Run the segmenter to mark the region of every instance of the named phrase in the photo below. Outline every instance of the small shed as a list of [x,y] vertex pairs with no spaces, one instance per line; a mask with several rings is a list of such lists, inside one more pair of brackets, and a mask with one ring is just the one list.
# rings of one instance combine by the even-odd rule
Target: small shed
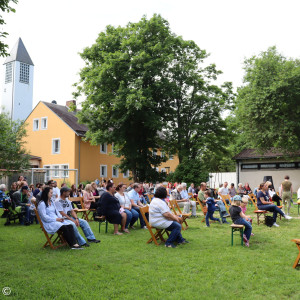
[[300,186],[300,151],[286,154],[275,149],[271,149],[267,151],[261,152],[254,149],[245,149],[238,154],[232,159],[236,159],[236,170],[237,182],[245,184],[247,181],[252,189],[253,189],[263,182],[264,176],[272,176],[275,190],[278,191],[280,185],[286,175],[289,175],[292,183],[294,192],[297,191]]

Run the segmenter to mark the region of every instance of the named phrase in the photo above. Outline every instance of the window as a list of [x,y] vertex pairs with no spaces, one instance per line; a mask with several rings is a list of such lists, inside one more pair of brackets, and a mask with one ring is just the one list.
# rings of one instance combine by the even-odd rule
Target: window
[[[50,170],[45,170],[45,182],[48,182],[51,178],[50,174]],[[50,169],[50,166],[48,166],[44,165],[43,167],[47,169]]]
[[153,154],[152,152],[153,156],[157,156],[157,150],[153,150]]
[[280,163],[279,166],[279,168],[296,168],[296,163]]
[[33,122],[33,131],[38,131],[39,129],[39,119],[34,119]]
[[20,63],[20,76],[19,81],[26,84],[29,84],[29,70],[30,66],[28,64]]
[[104,143],[100,145],[100,153],[107,154],[107,143]]
[[43,117],[42,119],[41,117],[41,129],[43,130],[47,129],[47,117]]
[[63,165],[62,164],[61,169],[64,169],[64,171],[62,171],[62,176],[60,177],[64,178],[68,178],[69,177],[69,173],[68,168],[69,170],[69,165]]
[[59,176],[59,165],[55,165],[54,164],[53,169],[55,169],[53,172],[53,177],[54,177],[58,178]]
[[242,164],[241,168],[244,169],[258,169],[258,164]]
[[161,172],[162,172],[166,173],[166,169],[165,168],[161,168]]
[[276,163],[267,163],[265,164],[260,164],[260,167],[261,169],[265,169],[276,168]]
[[174,155],[170,154],[169,156],[169,160],[173,160],[174,159]]
[[6,66],[5,81],[5,83],[8,83],[12,82],[12,63],[7,63]]
[[165,152],[163,150],[161,153],[161,157],[164,158],[165,156]]
[[117,167],[115,166],[113,166],[112,169],[112,176],[113,178],[117,178],[119,175],[119,171]]
[[59,154],[60,152],[60,139],[53,139],[52,142],[52,154]]
[[129,176],[129,170],[127,170],[127,171],[123,173],[123,178],[128,178]]
[[107,177],[107,165],[100,165],[100,177]]
[[155,168],[157,172],[159,172],[159,168],[157,167]]

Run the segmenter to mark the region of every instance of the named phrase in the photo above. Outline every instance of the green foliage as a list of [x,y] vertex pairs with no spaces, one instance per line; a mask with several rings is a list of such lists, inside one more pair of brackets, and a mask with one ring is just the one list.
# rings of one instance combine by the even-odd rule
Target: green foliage
[[[18,3],[18,0],[0,0],[0,10],[3,12],[9,13],[10,12],[15,12],[15,9],[9,5],[12,2],[16,4]],[[0,56],[2,56],[3,57],[8,55],[7,48],[8,50],[8,45],[3,42],[3,38],[4,40],[8,35],[8,33],[6,32],[1,31],[0,34]],[[0,16],[0,24],[2,27],[6,24],[1,14]]]
[[7,114],[1,113],[0,116],[0,142],[0,169],[5,169],[5,171],[1,172],[4,175],[12,174],[12,171],[20,171],[26,169],[30,167],[29,162],[29,157],[24,147],[23,148],[24,143],[22,139],[26,136],[26,131],[24,123],[17,121],[11,121]]
[[86,99],[82,104],[82,110],[79,114],[79,120],[89,127],[86,137],[93,145],[105,142],[110,143],[114,142],[117,147],[121,162],[120,167],[123,171],[128,169],[132,171],[135,180],[151,180],[158,175],[153,167],[158,166],[168,158],[153,155],[151,149],[163,149],[168,153],[178,154],[180,162],[186,157],[195,159],[206,149],[223,149],[224,145],[216,144],[213,148],[209,148],[209,141],[221,135],[226,135],[226,124],[220,116],[223,109],[229,107],[232,99],[232,88],[230,83],[226,83],[220,88],[211,83],[220,73],[213,64],[202,68],[204,58],[208,56],[205,50],[201,50],[193,41],[186,41],[171,32],[168,22],[158,15],[154,15],[151,19],[142,18],[139,23],[130,23],[125,27],[107,27],[105,32],[100,33],[96,43],[89,48],[85,49],[81,55],[86,64],[80,73],[81,80],[77,85],[77,91],[73,96],[85,95]]
[[300,146],[300,125],[299,121],[300,115],[300,60],[287,58],[278,53],[276,47],[271,47],[266,51],[245,60],[244,65],[245,72],[244,81],[245,85],[238,90],[238,96],[236,102],[236,112],[238,128],[243,136],[244,145],[251,145],[251,148],[264,149],[269,149],[273,147],[287,152],[299,150]]
[[170,174],[172,175],[166,178],[172,182],[185,182],[188,184],[193,183],[196,185],[200,185],[201,182],[205,182],[208,181],[208,174],[207,170],[204,165],[201,161],[196,159],[192,160],[187,158],[184,158],[182,163],[179,164],[176,169],[174,173]]

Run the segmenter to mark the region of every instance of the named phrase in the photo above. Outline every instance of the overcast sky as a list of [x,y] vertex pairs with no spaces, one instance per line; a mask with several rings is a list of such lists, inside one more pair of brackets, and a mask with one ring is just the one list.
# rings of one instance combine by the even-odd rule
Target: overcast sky
[[[35,65],[34,76],[34,106],[40,101],[50,101],[55,100],[60,104],[65,104],[66,100],[73,99],[72,94],[74,90],[72,84],[78,81],[78,72],[83,66],[83,62],[78,54],[86,47],[92,45],[100,32],[104,30],[107,25],[124,26],[129,22],[138,22],[144,14],[149,18],[155,13],[161,14],[163,18],[168,19],[172,31],[188,40],[194,40],[200,47],[211,54],[208,61],[216,64],[218,69],[224,71],[219,81],[232,81],[235,87],[242,85],[244,58],[257,54],[271,46],[275,45],[284,56],[300,58],[299,19],[300,1],[296,0],[250,0],[180,0],[154,0],[150,1],[138,0],[112,0],[108,1],[98,0],[53,0],[49,1],[33,0],[19,0],[18,4],[14,5],[17,13],[3,14],[7,24],[0,29],[8,32],[9,36],[6,40],[11,50],[19,37],[21,37]],[[1,82],[3,86],[4,58],[1,58]]]

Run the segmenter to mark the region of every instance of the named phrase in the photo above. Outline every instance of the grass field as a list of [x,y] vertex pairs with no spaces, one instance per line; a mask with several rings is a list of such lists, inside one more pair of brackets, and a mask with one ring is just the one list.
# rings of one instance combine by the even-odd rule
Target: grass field
[[[291,239],[300,237],[300,220],[297,213],[297,206],[292,206],[293,220],[278,220],[279,228],[269,228],[264,225],[257,226],[254,219],[253,231],[255,235],[250,241],[250,248],[240,246],[240,239],[236,233],[233,248],[231,245],[229,225],[213,223],[210,228],[206,228],[200,218],[188,220],[190,228],[182,233],[190,243],[173,249],[146,243],[149,237],[148,230],[132,230],[130,235],[116,236],[112,235],[113,227],[109,224],[109,233],[105,234],[103,225],[99,235],[98,231],[98,223],[92,222],[90,224],[97,238],[101,239],[101,244],[93,244],[88,249],[72,251],[64,247],[57,250],[42,249],[45,238],[38,225],[24,226],[17,225],[4,226],[5,219],[0,219],[0,249],[1,253],[0,288],[11,287],[10,298],[23,299],[167,299],[300,299],[300,291],[297,287],[299,283],[300,273],[291,267],[299,251]],[[254,207],[248,206],[248,213],[252,213]],[[1,294],[1,298],[8,297]]]

